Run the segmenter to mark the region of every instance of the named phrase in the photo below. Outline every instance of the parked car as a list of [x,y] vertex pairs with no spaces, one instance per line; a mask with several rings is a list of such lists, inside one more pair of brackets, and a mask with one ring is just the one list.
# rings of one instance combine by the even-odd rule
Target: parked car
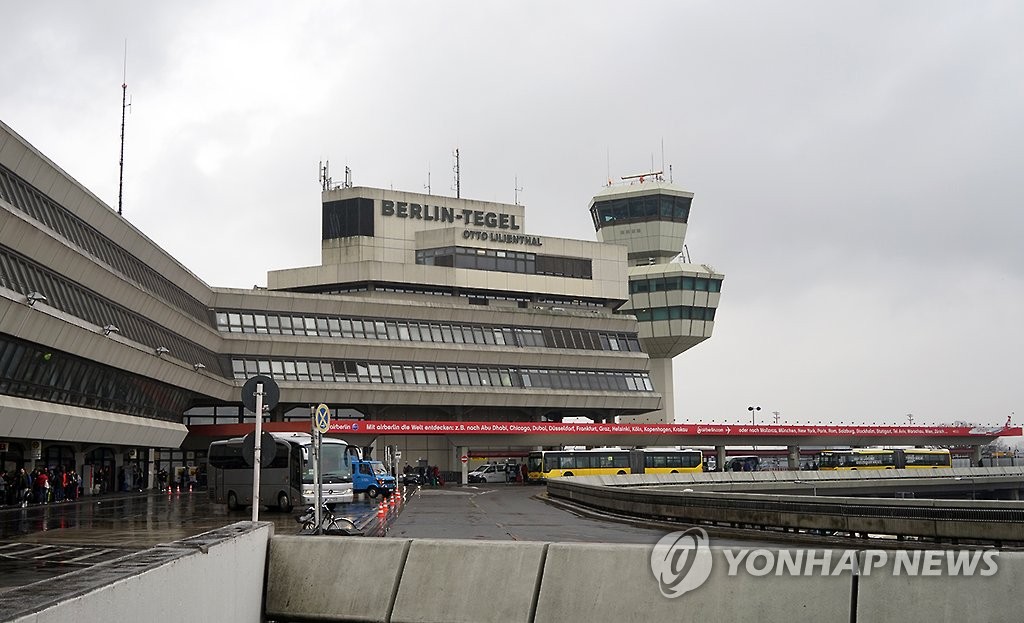
[[416,472],[411,472],[406,474],[401,474],[399,478],[402,484],[406,486],[414,486],[416,485],[421,486],[425,484],[423,476]]
[[480,465],[466,476],[469,483],[505,483],[508,477],[507,474],[508,470],[513,470],[517,469],[516,464],[511,463],[506,464],[492,463]]

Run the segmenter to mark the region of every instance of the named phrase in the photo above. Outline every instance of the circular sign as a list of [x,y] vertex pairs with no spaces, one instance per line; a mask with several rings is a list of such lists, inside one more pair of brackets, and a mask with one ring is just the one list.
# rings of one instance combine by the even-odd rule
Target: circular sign
[[330,408],[324,404],[320,404],[315,408],[314,423],[315,428],[321,433],[326,433],[329,431],[330,423]]
[[[275,440],[271,434],[263,431],[260,437],[261,454],[260,458],[261,468],[267,467],[275,458],[277,449]],[[255,432],[247,434],[243,439],[242,448],[242,454],[245,461],[248,465],[253,466],[255,461]]]
[[464,464],[468,462],[469,458],[467,455],[463,455],[460,457],[460,461]]
[[274,380],[267,376],[257,375],[247,380],[241,391],[241,399],[244,406],[254,413],[256,412],[256,398],[255,394],[258,384],[263,384],[263,407],[267,409],[272,409],[277,405],[280,395],[280,391],[278,386]]

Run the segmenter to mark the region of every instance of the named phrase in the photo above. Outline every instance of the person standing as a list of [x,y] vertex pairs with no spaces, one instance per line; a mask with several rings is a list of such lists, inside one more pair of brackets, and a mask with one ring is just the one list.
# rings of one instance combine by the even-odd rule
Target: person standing
[[40,471],[36,477],[35,487],[36,491],[36,501],[40,504],[46,504],[48,501],[48,497],[50,486],[49,478],[45,469]]
[[30,476],[23,467],[20,469],[16,478],[16,494],[22,508],[26,507],[32,495],[32,481]]

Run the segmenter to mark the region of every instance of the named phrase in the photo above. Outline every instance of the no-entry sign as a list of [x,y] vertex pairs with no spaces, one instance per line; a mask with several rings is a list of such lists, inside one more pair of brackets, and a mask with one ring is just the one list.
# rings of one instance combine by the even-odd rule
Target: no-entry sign
[[465,464],[466,463],[468,462],[469,458],[467,455],[463,455],[460,457],[460,461]]

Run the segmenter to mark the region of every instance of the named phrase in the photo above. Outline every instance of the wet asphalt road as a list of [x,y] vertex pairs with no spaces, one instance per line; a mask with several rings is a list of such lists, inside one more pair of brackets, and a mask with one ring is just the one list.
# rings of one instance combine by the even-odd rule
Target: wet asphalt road
[[[0,509],[0,591],[6,590],[125,555],[129,553],[198,534],[233,523],[252,519],[252,510],[228,511],[226,506],[210,503],[206,490],[191,492],[117,494],[87,498],[75,502]],[[297,509],[289,513],[261,510],[259,520],[273,522],[277,534],[298,533],[299,525],[294,518],[303,509]],[[359,522],[376,515],[376,503],[357,501],[338,509],[338,515]]]
[[[67,503],[0,509],[0,592],[166,543],[253,518],[251,509],[229,512],[225,506],[211,503],[205,491],[190,492],[117,494]],[[641,522],[623,523],[591,518],[549,504],[539,498],[546,490],[540,486],[472,485],[430,489],[407,489],[405,501],[383,519],[378,519],[378,501],[360,500],[336,509],[338,515],[352,520],[370,535],[397,538],[447,538],[560,542],[655,543],[670,529],[645,525]],[[273,522],[276,534],[297,534],[300,528],[294,517],[303,509],[297,509],[289,513],[261,510],[259,520]],[[716,545],[732,544],[719,539]]]

